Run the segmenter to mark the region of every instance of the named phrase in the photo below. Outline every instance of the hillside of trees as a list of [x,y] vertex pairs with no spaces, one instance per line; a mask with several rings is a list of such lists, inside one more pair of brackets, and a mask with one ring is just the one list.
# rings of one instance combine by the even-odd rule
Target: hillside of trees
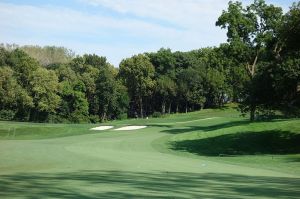
[[46,122],[96,122],[130,117],[133,118],[199,110],[207,108],[221,107],[228,102],[238,102],[240,111],[244,114],[249,113],[252,121],[264,116],[270,116],[276,112],[280,112],[287,116],[295,117],[300,115],[300,2],[292,4],[287,13],[283,13],[282,8],[267,4],[262,0],[256,0],[251,5],[245,6],[240,2],[230,2],[217,21],[215,25],[227,30],[227,42],[217,47],[209,47],[187,52],[173,52],[167,48],[162,48],[158,51],[140,54],[122,60],[118,68],[109,63],[105,57],[92,54],[77,56],[71,51],[65,48],[49,46],[44,47],[32,46],[1,45],[0,50],[0,120],[8,120]]

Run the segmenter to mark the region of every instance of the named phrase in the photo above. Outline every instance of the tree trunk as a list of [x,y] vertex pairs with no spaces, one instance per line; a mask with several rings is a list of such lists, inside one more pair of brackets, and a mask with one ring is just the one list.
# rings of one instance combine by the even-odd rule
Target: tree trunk
[[250,120],[252,123],[255,119],[255,117],[256,105],[252,104],[250,106]]
[[104,122],[106,119],[106,114],[107,110],[106,112],[107,109],[105,105],[103,108],[103,110],[101,114],[101,122]]
[[103,108],[102,113],[101,111],[100,118],[101,122],[104,122],[107,118],[107,109],[108,109],[107,105],[104,105]]
[[218,98],[218,107],[220,108],[223,104],[223,95],[221,94]]
[[29,120],[33,121],[37,121],[37,110],[33,108],[31,108],[29,115]]
[[101,122],[104,122],[106,119],[106,111],[104,111],[101,116]]
[[162,102],[162,114],[165,114],[165,111],[166,103],[164,99]]
[[[257,50],[255,58],[251,67],[248,63],[247,66],[248,70],[251,80],[252,81],[255,75],[256,70],[256,66],[258,59],[259,52]],[[256,106],[255,101],[252,99],[250,103],[250,120],[251,122],[255,120],[255,116]],[[254,98],[253,93],[249,94],[253,96],[250,97]],[[254,83],[252,82],[251,82],[252,84]]]
[[176,113],[180,112],[179,111],[179,103],[177,101],[176,106]]
[[140,100],[140,117],[143,118],[143,101],[141,96],[139,102]]
[[169,103],[168,114],[171,114],[171,105],[173,104]]
[[259,53],[257,50],[256,55],[252,64],[251,66],[248,62],[247,65],[248,73],[252,80],[253,76],[254,77],[256,70],[256,66],[258,58]]
[[188,109],[187,102],[185,104],[185,113],[188,113]]

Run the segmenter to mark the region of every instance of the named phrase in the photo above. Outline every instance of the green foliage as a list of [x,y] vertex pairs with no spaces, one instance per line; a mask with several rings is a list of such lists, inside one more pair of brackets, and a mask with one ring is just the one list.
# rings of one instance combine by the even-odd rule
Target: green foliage
[[162,117],[162,113],[160,112],[154,112],[152,115],[153,118],[161,118]]
[[0,66],[5,66],[7,61],[8,53],[5,49],[6,48],[1,47],[1,44],[0,47]]
[[226,78],[224,73],[217,70],[213,68],[209,68],[207,71],[206,84],[206,92],[208,93],[207,98],[207,102],[205,103],[212,103],[209,105],[213,106],[216,105],[220,107],[223,105],[225,96],[229,94],[229,89],[226,83]]
[[289,50],[291,52],[299,51],[300,47],[300,2],[296,3],[294,3],[284,17],[282,26],[280,28],[280,37],[279,35],[280,40],[284,45],[286,49],[285,49],[287,54]]
[[107,57],[101,57],[97,55],[93,54],[94,55],[89,54],[85,54],[83,57],[84,61],[85,59],[85,64],[88,65],[89,65],[95,68],[101,69],[102,67],[106,67],[108,64],[106,58]]
[[42,68],[40,68],[33,72],[30,84],[33,97],[33,101],[37,110],[38,111],[43,112],[54,113],[56,109],[56,108],[60,102],[60,97],[57,95],[58,91],[58,79],[54,71],[49,70]]
[[165,114],[166,104],[167,102],[171,102],[172,100],[176,95],[176,91],[177,87],[175,82],[169,77],[167,76],[161,75],[156,81],[156,93],[160,96],[161,100],[162,111],[161,109],[162,114]]
[[38,69],[39,66],[37,61],[30,57],[24,52],[21,50],[17,49],[9,53],[7,60],[7,65],[8,65],[13,69],[19,84],[23,87],[29,91],[30,89],[29,85],[30,83],[30,78],[32,77],[31,73]]
[[89,118],[90,122],[93,123],[99,123],[100,122],[99,117],[98,115],[90,115]]
[[222,44],[218,47],[210,47],[193,50],[189,52],[174,52],[170,49],[162,48],[155,52],[140,54],[124,59],[120,64],[119,68],[115,68],[107,61],[106,57],[90,54],[74,57],[73,53],[65,48],[48,46],[44,47],[34,46],[0,45],[0,110],[10,110],[15,113],[13,119],[25,121],[82,122],[94,122],[112,120],[126,116],[133,117],[148,115],[158,112],[162,114],[193,111],[205,108],[221,107],[228,102],[238,102],[241,113],[245,115],[249,113],[252,120],[269,117],[273,117],[273,113],[283,112],[286,116],[300,116],[300,48],[299,44],[300,20],[300,3],[294,3],[287,13],[283,15],[282,8],[267,4],[264,0],[254,0],[254,2],[246,6],[239,2],[230,1],[227,9],[223,11],[215,25],[227,30],[227,43]]
[[0,110],[0,120],[4,120],[8,121],[13,120],[15,116],[15,112],[12,110]]
[[172,78],[175,78],[175,68],[176,60],[174,55],[171,51],[171,49],[167,49],[161,48],[160,50],[155,53],[149,53],[148,55],[150,59],[151,62],[155,68],[155,76],[157,77],[161,75],[166,75]]
[[116,118],[125,119],[128,117],[127,112],[128,112],[129,104],[130,99],[128,94],[127,89],[120,81],[117,81],[116,88],[116,96],[114,102],[114,107],[113,111]]
[[150,96],[152,92],[155,85],[155,82],[153,78],[154,76],[154,71],[155,71],[154,67],[150,61],[149,57],[145,55],[140,54],[124,60],[120,63],[119,75],[128,89],[129,94],[132,100],[133,99],[137,99],[138,104],[140,111],[140,115],[142,118],[144,114],[143,109],[144,104],[143,103],[143,98],[146,97]]
[[117,117],[118,120],[126,120],[128,117],[127,113],[121,113],[123,114],[119,114]]
[[117,97],[117,83],[115,80],[114,74],[110,71],[113,69],[108,68],[105,68],[101,69],[98,77],[96,81],[96,92],[97,100],[99,104],[99,115],[101,119],[101,121],[105,121],[109,118],[110,120],[112,116],[109,114],[113,114],[115,107],[116,109]]
[[15,76],[14,75],[14,71],[9,67],[3,67],[1,68],[0,69],[0,108],[6,110],[10,110],[14,112],[17,112],[17,115],[22,113],[25,110],[33,107],[33,100],[32,98],[26,90],[19,85]]
[[264,0],[255,0],[255,2],[244,8],[241,2],[230,2],[227,11],[224,11],[216,23],[217,26],[227,29],[227,33],[228,41],[232,49],[234,49],[235,54],[240,53],[239,60],[245,67],[249,76],[249,80],[247,83],[240,96],[242,99],[242,107],[241,105],[242,112],[250,112],[250,119],[253,121],[257,112],[256,109],[260,106],[258,98],[260,93],[256,92],[257,84],[256,80],[259,72],[265,64],[262,63],[270,61],[270,57],[267,56],[272,52],[276,52],[278,47],[278,37],[283,17],[282,10],[280,7],[276,7],[272,5],[267,5]]

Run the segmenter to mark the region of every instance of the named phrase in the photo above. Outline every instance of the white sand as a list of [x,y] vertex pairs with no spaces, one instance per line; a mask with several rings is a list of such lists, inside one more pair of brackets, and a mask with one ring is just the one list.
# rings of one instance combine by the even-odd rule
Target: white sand
[[113,126],[98,126],[100,127],[96,127],[89,129],[92,130],[107,130],[113,128]]
[[121,131],[134,130],[146,128],[148,126],[127,126],[123,127],[116,129],[115,130]]

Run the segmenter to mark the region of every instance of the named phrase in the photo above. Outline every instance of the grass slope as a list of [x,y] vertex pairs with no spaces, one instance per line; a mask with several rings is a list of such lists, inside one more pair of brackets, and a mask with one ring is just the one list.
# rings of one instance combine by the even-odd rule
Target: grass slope
[[118,127],[129,125],[148,125],[146,129],[124,132],[110,130],[97,132],[88,130],[98,125],[86,124],[40,124],[9,122],[0,122],[0,198],[298,198],[300,194],[300,165],[299,144],[300,120],[276,120],[268,122],[249,123],[246,119],[240,118],[238,113],[232,109],[222,110],[205,110],[195,113],[172,115],[165,118],[151,118],[147,120],[128,120],[111,122],[106,124]]

